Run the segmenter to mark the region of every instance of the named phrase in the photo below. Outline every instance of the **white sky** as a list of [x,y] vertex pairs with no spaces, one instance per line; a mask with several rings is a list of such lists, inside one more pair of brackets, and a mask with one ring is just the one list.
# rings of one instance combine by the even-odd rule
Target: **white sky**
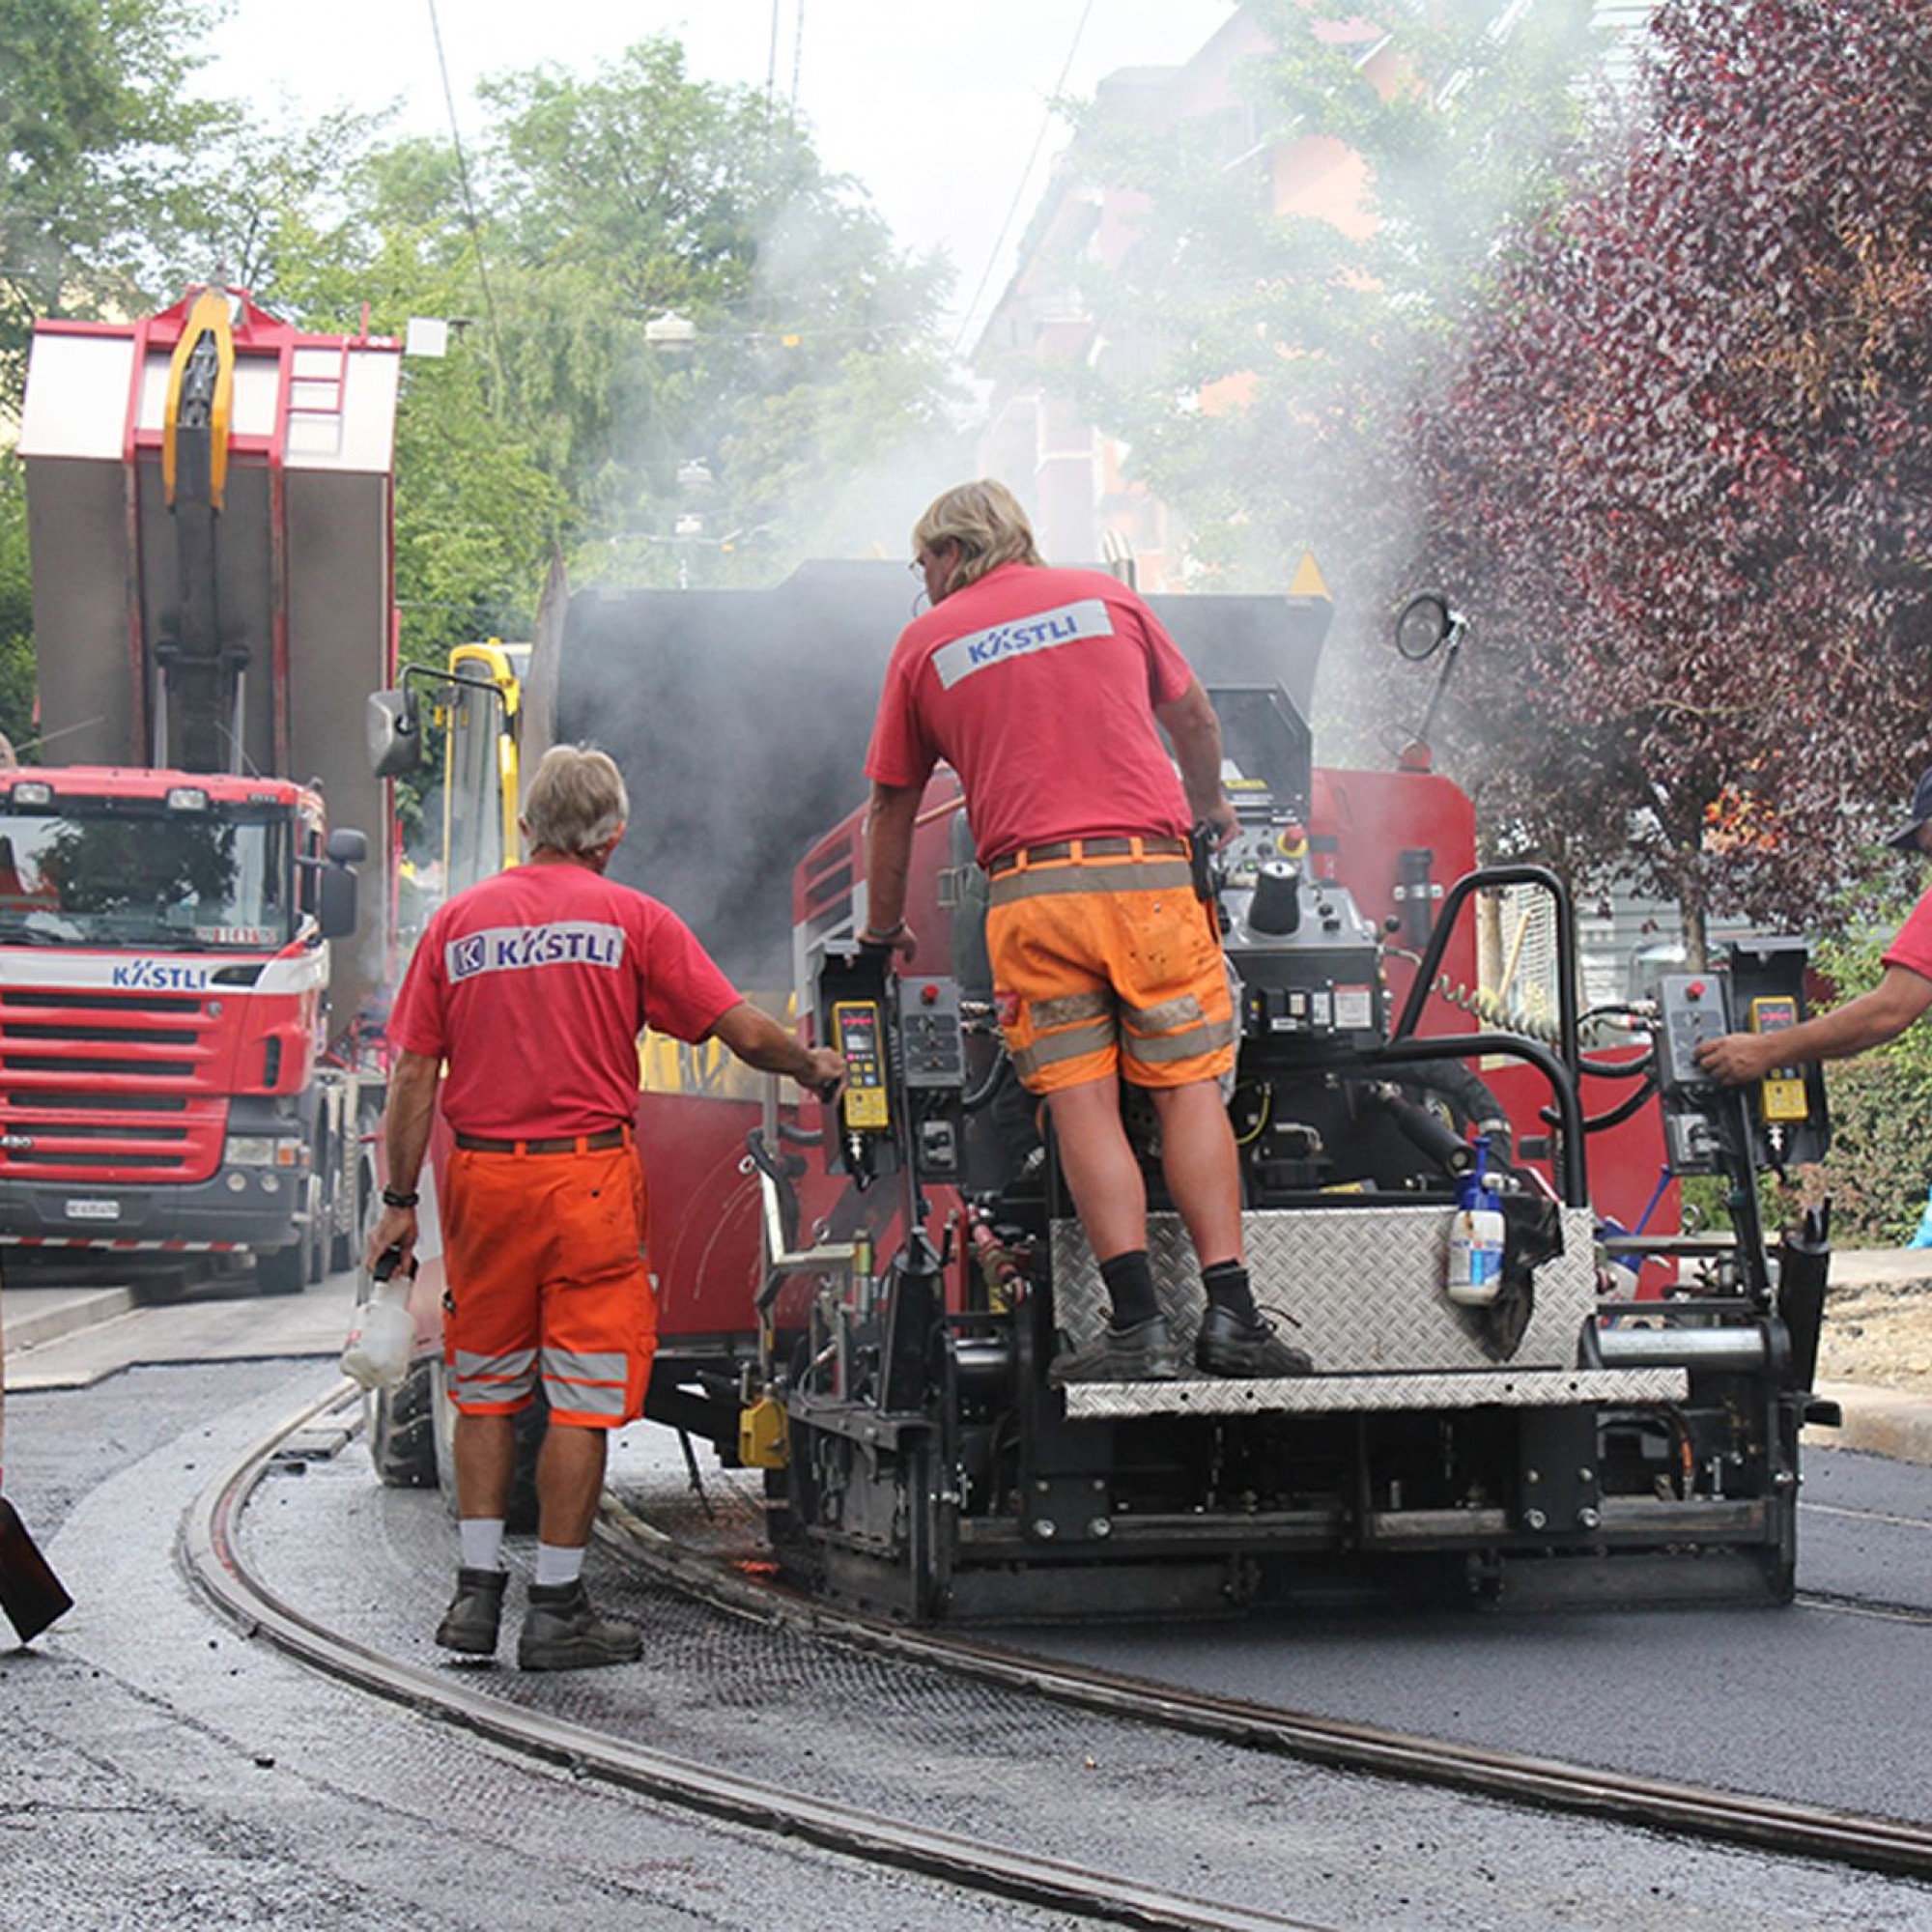
[[[979,321],[1011,270],[1013,247],[1067,130],[1056,120],[1040,139],[1063,69],[1066,95],[1088,97],[1102,75],[1120,67],[1181,63],[1236,11],[1230,0],[965,0],[955,7],[925,0],[437,0],[435,14],[466,144],[482,133],[473,84],[480,75],[547,61],[580,71],[658,32],[680,37],[695,78],[763,87],[776,65],[777,93],[789,99],[796,70],[798,103],[827,166],[859,180],[904,247],[947,246],[958,274],[950,332],[960,334],[963,309],[986,278],[972,321]],[[252,97],[272,116],[282,95],[311,113],[345,103],[369,110],[400,100],[403,127],[413,133],[448,134],[430,0],[331,0],[319,10],[281,0],[235,0],[205,85],[218,94]]]

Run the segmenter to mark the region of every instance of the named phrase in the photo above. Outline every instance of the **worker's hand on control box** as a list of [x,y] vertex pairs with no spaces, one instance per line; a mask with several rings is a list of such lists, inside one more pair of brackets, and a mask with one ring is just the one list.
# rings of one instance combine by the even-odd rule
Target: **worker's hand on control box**
[[1218,803],[1204,813],[1194,829],[1197,837],[1205,832],[1212,850],[1217,852],[1225,849],[1238,835],[1240,828],[1238,816],[1234,806],[1224,795]]
[[1723,1085],[1734,1086],[1763,1077],[1789,1057],[1780,1050],[1777,1034],[1732,1033],[1701,1043],[1692,1054],[1698,1067]]
[[917,948],[917,936],[907,922],[902,918],[893,925],[879,930],[868,925],[857,934],[858,943],[862,948],[901,957],[908,966],[915,958]]
[[832,1047],[813,1047],[809,1050],[812,1064],[811,1072],[799,1076],[799,1084],[829,1105],[838,1099],[847,1077],[847,1064],[842,1053]]

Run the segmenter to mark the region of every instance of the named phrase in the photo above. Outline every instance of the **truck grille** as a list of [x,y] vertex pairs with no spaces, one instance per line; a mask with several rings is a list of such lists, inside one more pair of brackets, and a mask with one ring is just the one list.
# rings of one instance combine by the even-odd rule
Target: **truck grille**
[[0,993],[0,1177],[96,1183],[198,1181],[210,1177],[219,1165],[227,1113],[217,1059],[224,1046],[198,998],[164,994],[11,989]]

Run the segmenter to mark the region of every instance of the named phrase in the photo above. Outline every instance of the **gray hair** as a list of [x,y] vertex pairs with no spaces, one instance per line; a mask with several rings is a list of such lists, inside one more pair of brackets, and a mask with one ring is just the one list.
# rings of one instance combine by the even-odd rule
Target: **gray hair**
[[1000,565],[1015,561],[1038,567],[1041,562],[1025,511],[1010,491],[997,480],[983,479],[952,487],[931,502],[913,529],[914,552],[935,550],[950,542],[958,546],[961,555],[946,585],[949,593],[971,583]]
[[587,856],[613,838],[627,823],[630,810],[627,790],[619,768],[606,753],[583,746],[558,745],[547,751],[526,787],[521,820],[532,851],[551,851],[572,856]]

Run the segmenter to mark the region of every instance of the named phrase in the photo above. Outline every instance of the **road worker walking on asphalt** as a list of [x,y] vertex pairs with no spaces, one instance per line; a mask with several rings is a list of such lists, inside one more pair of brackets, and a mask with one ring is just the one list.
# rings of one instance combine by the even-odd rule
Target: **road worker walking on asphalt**
[[560,746],[546,753],[528,783],[522,823],[531,859],[460,894],[432,915],[399,993],[389,1029],[397,1048],[384,1133],[389,1185],[367,1249],[371,1265],[393,1246],[407,1263],[418,1238],[417,1187],[439,1093],[455,1142],[440,1204],[447,1281],[444,1349],[455,1406],[460,1553],[457,1588],[435,1640],[459,1653],[494,1654],[507,1578],[501,1546],[516,1452],[515,1420],[542,1381],[550,1415],[537,1468],[540,1543],[517,1656],[526,1670],[623,1663],[641,1654],[638,1627],[598,1615],[582,1583],[584,1548],[601,1494],[610,1432],[640,1414],[655,1349],[657,1316],[644,1256],[647,1190],[632,1133],[639,1071],[637,1038],[645,1024],[687,1042],[717,1038],[745,1064],[835,1094],[845,1066],[836,1050],[807,1047],[739,995],[682,921],[664,904],[602,876],[624,833],[630,805],[620,772],[604,753]]
[[[862,941],[907,948],[904,903],[914,829],[927,777],[942,756],[960,776],[980,862],[990,877],[987,937],[1000,1021],[1014,1067],[1029,1094],[1044,1097],[1068,1186],[1108,1293],[1113,1315],[1097,1343],[1055,1360],[1053,1381],[1177,1379],[1182,1364],[1150,1269],[1144,1179],[1120,1114],[1121,1078],[1146,1091],[1159,1122],[1163,1175],[1201,1263],[1208,1304],[1195,1339],[1195,1367],[1209,1375],[1252,1378],[1307,1374],[1311,1364],[1257,1311],[1244,1263],[1237,1151],[1219,1081],[1235,1063],[1233,1005],[1221,949],[1193,885],[1187,832],[1198,821],[1222,844],[1238,829],[1223,786],[1219,721],[1201,684],[1151,609],[1129,588],[1103,573],[1044,568],[1021,505],[1001,483],[980,480],[943,493],[914,528],[915,562],[934,608],[904,630],[891,658],[866,767],[873,787],[867,824],[868,920]],[[1179,776],[1160,740],[1163,728],[1174,745]]]

